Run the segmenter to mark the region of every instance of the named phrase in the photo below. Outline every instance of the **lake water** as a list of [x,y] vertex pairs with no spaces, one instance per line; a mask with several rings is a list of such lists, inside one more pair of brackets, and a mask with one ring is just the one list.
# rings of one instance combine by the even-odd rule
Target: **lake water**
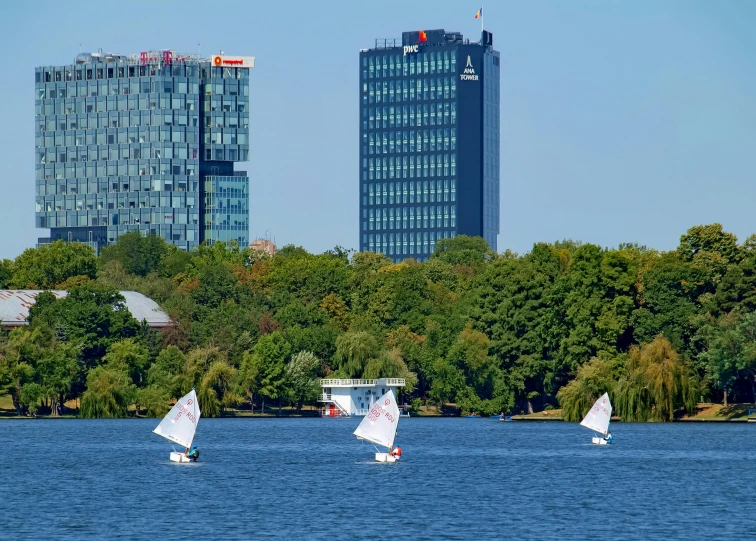
[[756,539],[756,514],[753,507],[756,471],[750,459],[756,445],[756,426],[743,424],[613,424],[614,445],[590,446],[591,433],[578,425],[555,422],[499,422],[488,419],[400,419],[398,443],[404,450],[401,464],[373,463],[374,447],[351,436],[359,419],[271,419],[202,419],[197,437],[202,459],[196,464],[177,465],[168,461],[171,444],[151,433],[158,420],[0,420],[0,539],[42,539],[122,538],[129,539],[476,539]]

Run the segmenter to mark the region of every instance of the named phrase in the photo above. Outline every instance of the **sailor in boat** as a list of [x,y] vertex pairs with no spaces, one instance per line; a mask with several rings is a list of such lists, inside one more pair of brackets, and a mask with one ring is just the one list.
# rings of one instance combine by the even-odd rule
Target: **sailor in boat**
[[612,434],[609,432],[608,432],[604,435],[604,439],[607,443],[611,443],[613,438]]
[[401,457],[402,451],[401,447],[397,446],[392,446],[390,450],[390,455],[391,455],[398,459]]
[[199,451],[196,445],[192,445],[191,449],[187,449],[186,452],[186,456],[193,461],[197,461],[199,457]]

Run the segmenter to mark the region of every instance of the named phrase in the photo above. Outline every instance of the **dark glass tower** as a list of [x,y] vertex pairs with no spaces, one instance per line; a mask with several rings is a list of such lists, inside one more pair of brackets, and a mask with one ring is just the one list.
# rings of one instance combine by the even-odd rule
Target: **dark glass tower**
[[499,228],[499,107],[500,55],[492,46],[492,34],[483,31],[480,42],[471,42],[458,33],[448,33],[443,30],[403,32],[401,44],[396,40],[376,40],[375,47],[360,52],[360,250],[384,253],[397,262],[409,258],[424,262],[433,252],[437,240],[463,234],[483,237],[496,251]]
[[234,171],[234,163],[249,160],[249,69],[255,64],[252,57],[215,56],[207,59],[168,50],[145,52],[129,56],[104,53],[79,54],[71,65],[37,67],[35,72],[36,196],[36,227],[50,229],[50,237],[39,239],[39,245],[59,240],[86,242],[98,251],[127,231],[138,230],[145,234],[153,233],[186,250],[204,241],[234,241],[245,247],[249,240],[248,179],[245,172]]

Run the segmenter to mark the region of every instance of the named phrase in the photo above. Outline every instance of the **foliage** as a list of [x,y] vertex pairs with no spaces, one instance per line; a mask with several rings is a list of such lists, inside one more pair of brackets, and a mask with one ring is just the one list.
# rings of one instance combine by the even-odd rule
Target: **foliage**
[[144,276],[159,270],[162,259],[168,254],[168,244],[160,237],[154,233],[144,236],[140,232],[135,230],[119,236],[115,244],[104,247],[101,252],[100,261],[103,265],[113,261],[118,261],[126,272],[133,275]]
[[614,391],[615,412],[626,421],[672,421],[677,410],[683,409],[688,412],[694,412],[699,394],[699,379],[688,364],[674,349],[666,338],[660,336],[648,345],[631,347],[627,360],[627,375],[618,381]]
[[[492,252],[484,239],[461,235],[436,242],[433,256],[423,264],[410,259],[397,264],[381,253],[355,253],[340,247],[318,255],[296,246],[285,246],[274,257],[228,243],[205,244],[187,253],[155,236],[127,233],[96,257],[87,245],[60,242],[23,252],[15,261],[0,261],[0,287],[64,288],[69,294],[60,300],[49,290],[39,294],[29,314],[27,327],[0,334],[0,389],[8,392],[18,413],[58,414],[69,401],[80,399],[82,416],[160,415],[194,386],[205,416],[221,415],[232,406],[259,410],[274,401],[278,408],[316,406],[319,377],[367,378],[404,377],[403,401],[456,405],[461,412],[537,411],[561,404],[568,419],[579,419],[598,395],[608,391],[620,415],[629,420],[670,420],[701,398],[756,401],[756,234],[741,243],[718,224],[694,226],[682,235],[677,249],[662,253],[630,242],[611,249],[570,240],[536,244],[526,255]],[[132,318],[119,291],[134,290],[155,299],[176,323],[158,333]]]
[[88,418],[119,418],[128,416],[128,407],[132,404],[135,397],[135,387],[131,381],[125,368],[120,366],[97,366],[90,371],[87,377],[87,387],[81,398],[81,416]]
[[10,287],[21,289],[51,289],[73,276],[85,276],[92,279],[96,277],[97,261],[94,250],[88,245],[81,243],[69,243],[59,240],[49,244],[33,249],[28,249],[18,256],[12,266],[12,276],[10,280]]
[[594,357],[588,362],[582,365],[578,370],[575,378],[559,390],[557,397],[563,412],[563,418],[567,421],[580,421],[586,415],[597,399],[606,392],[610,392],[610,400],[613,399],[613,390],[616,383],[616,367],[623,359],[615,359]]

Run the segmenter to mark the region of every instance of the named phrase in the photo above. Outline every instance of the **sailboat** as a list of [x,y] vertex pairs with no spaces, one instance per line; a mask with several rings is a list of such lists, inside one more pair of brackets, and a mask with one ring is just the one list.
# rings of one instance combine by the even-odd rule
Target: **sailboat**
[[580,424],[600,434],[592,439],[592,444],[605,445],[609,443],[612,438],[608,431],[610,422],[612,410],[612,406],[609,398],[608,393],[604,393],[594,404]]
[[197,449],[192,449],[192,445],[201,413],[194,387],[189,393],[182,397],[153,431],[155,433],[186,448],[184,453],[175,451],[170,453],[170,460],[178,463],[196,461],[199,455]]
[[399,418],[399,411],[393,390],[391,389],[377,400],[354,432],[357,437],[371,442],[379,446],[387,447],[389,452],[375,452],[375,461],[394,463],[399,459],[401,451],[398,447],[394,451],[394,444]]

